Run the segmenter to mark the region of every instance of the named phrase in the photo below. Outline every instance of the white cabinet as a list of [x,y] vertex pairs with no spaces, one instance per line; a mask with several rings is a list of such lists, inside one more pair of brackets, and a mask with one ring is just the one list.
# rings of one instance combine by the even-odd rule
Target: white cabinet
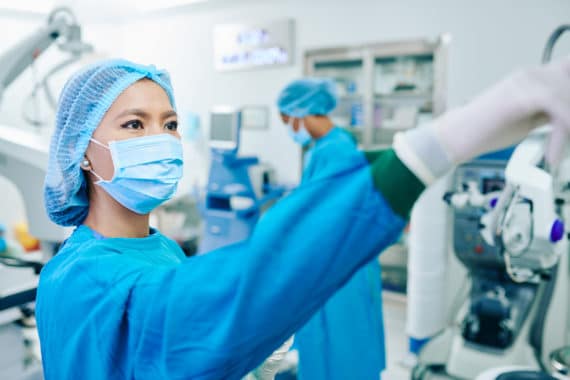
[[445,109],[446,93],[447,51],[450,39],[447,35],[443,35],[434,40],[425,39],[393,42],[387,42],[348,47],[309,50],[305,52],[305,75],[330,78],[336,82],[339,99],[337,107],[330,116],[337,125],[350,128],[364,149],[372,149],[385,147],[391,144],[394,135],[397,131],[412,128],[440,113]]

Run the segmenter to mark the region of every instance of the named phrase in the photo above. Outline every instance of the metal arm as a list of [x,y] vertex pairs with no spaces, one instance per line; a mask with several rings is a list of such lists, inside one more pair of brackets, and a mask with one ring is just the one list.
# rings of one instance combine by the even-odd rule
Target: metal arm
[[531,135],[518,146],[510,160],[506,169],[506,185],[495,207],[481,218],[482,235],[490,246],[497,244],[502,248],[508,273],[515,282],[530,282],[543,271],[551,268],[556,265],[561,255],[566,253],[567,247],[562,241],[566,238],[564,221],[560,219],[556,211],[552,175],[543,168],[544,147],[549,131],[539,131]]
[[0,101],[5,89],[29,66],[48,48],[56,41],[60,41],[59,48],[74,55],[78,55],[91,50],[91,45],[81,42],[81,31],[72,12],[67,8],[57,8],[49,15],[47,24],[39,29],[27,38],[11,48],[0,56]]

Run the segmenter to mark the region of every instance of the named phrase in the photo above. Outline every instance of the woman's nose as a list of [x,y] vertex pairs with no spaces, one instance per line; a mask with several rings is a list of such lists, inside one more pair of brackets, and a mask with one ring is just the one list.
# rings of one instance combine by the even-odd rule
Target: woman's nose
[[157,120],[158,121],[152,121],[150,125],[149,124],[145,131],[145,135],[155,135],[163,133],[167,132],[166,131],[161,122]]

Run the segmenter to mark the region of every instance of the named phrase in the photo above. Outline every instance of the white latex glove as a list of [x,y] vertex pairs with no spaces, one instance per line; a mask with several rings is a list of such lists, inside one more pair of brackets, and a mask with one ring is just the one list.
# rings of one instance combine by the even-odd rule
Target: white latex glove
[[286,355],[293,343],[293,335],[280,347],[257,368],[253,373],[255,379],[260,380],[273,380],[281,366],[281,362],[285,359]]
[[554,127],[547,158],[552,164],[560,155],[564,142],[564,138],[570,131],[570,57],[549,64],[516,72],[492,87],[466,105],[449,111],[423,128],[419,128],[396,136],[394,146],[398,156],[424,183],[429,184],[449,170],[450,166],[468,161],[482,154],[510,146],[523,140],[532,129],[548,123]]

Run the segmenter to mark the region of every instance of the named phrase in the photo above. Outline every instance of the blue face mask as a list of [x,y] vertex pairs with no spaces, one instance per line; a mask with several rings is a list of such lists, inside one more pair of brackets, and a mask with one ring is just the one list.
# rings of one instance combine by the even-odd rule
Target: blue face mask
[[291,137],[295,142],[304,147],[310,143],[312,139],[312,137],[305,128],[304,123],[302,119],[299,120],[299,126],[298,131],[295,131],[293,127],[294,118],[290,117],[287,126],[288,132]]
[[182,145],[180,140],[168,134],[155,135],[110,142],[108,147],[94,139],[90,141],[110,150],[114,168],[114,177],[110,180],[105,180],[92,170],[90,171],[100,180],[94,183],[101,187],[118,202],[125,207],[138,214],[147,214],[162,203],[174,196],[179,181],[182,176],[183,160]]

